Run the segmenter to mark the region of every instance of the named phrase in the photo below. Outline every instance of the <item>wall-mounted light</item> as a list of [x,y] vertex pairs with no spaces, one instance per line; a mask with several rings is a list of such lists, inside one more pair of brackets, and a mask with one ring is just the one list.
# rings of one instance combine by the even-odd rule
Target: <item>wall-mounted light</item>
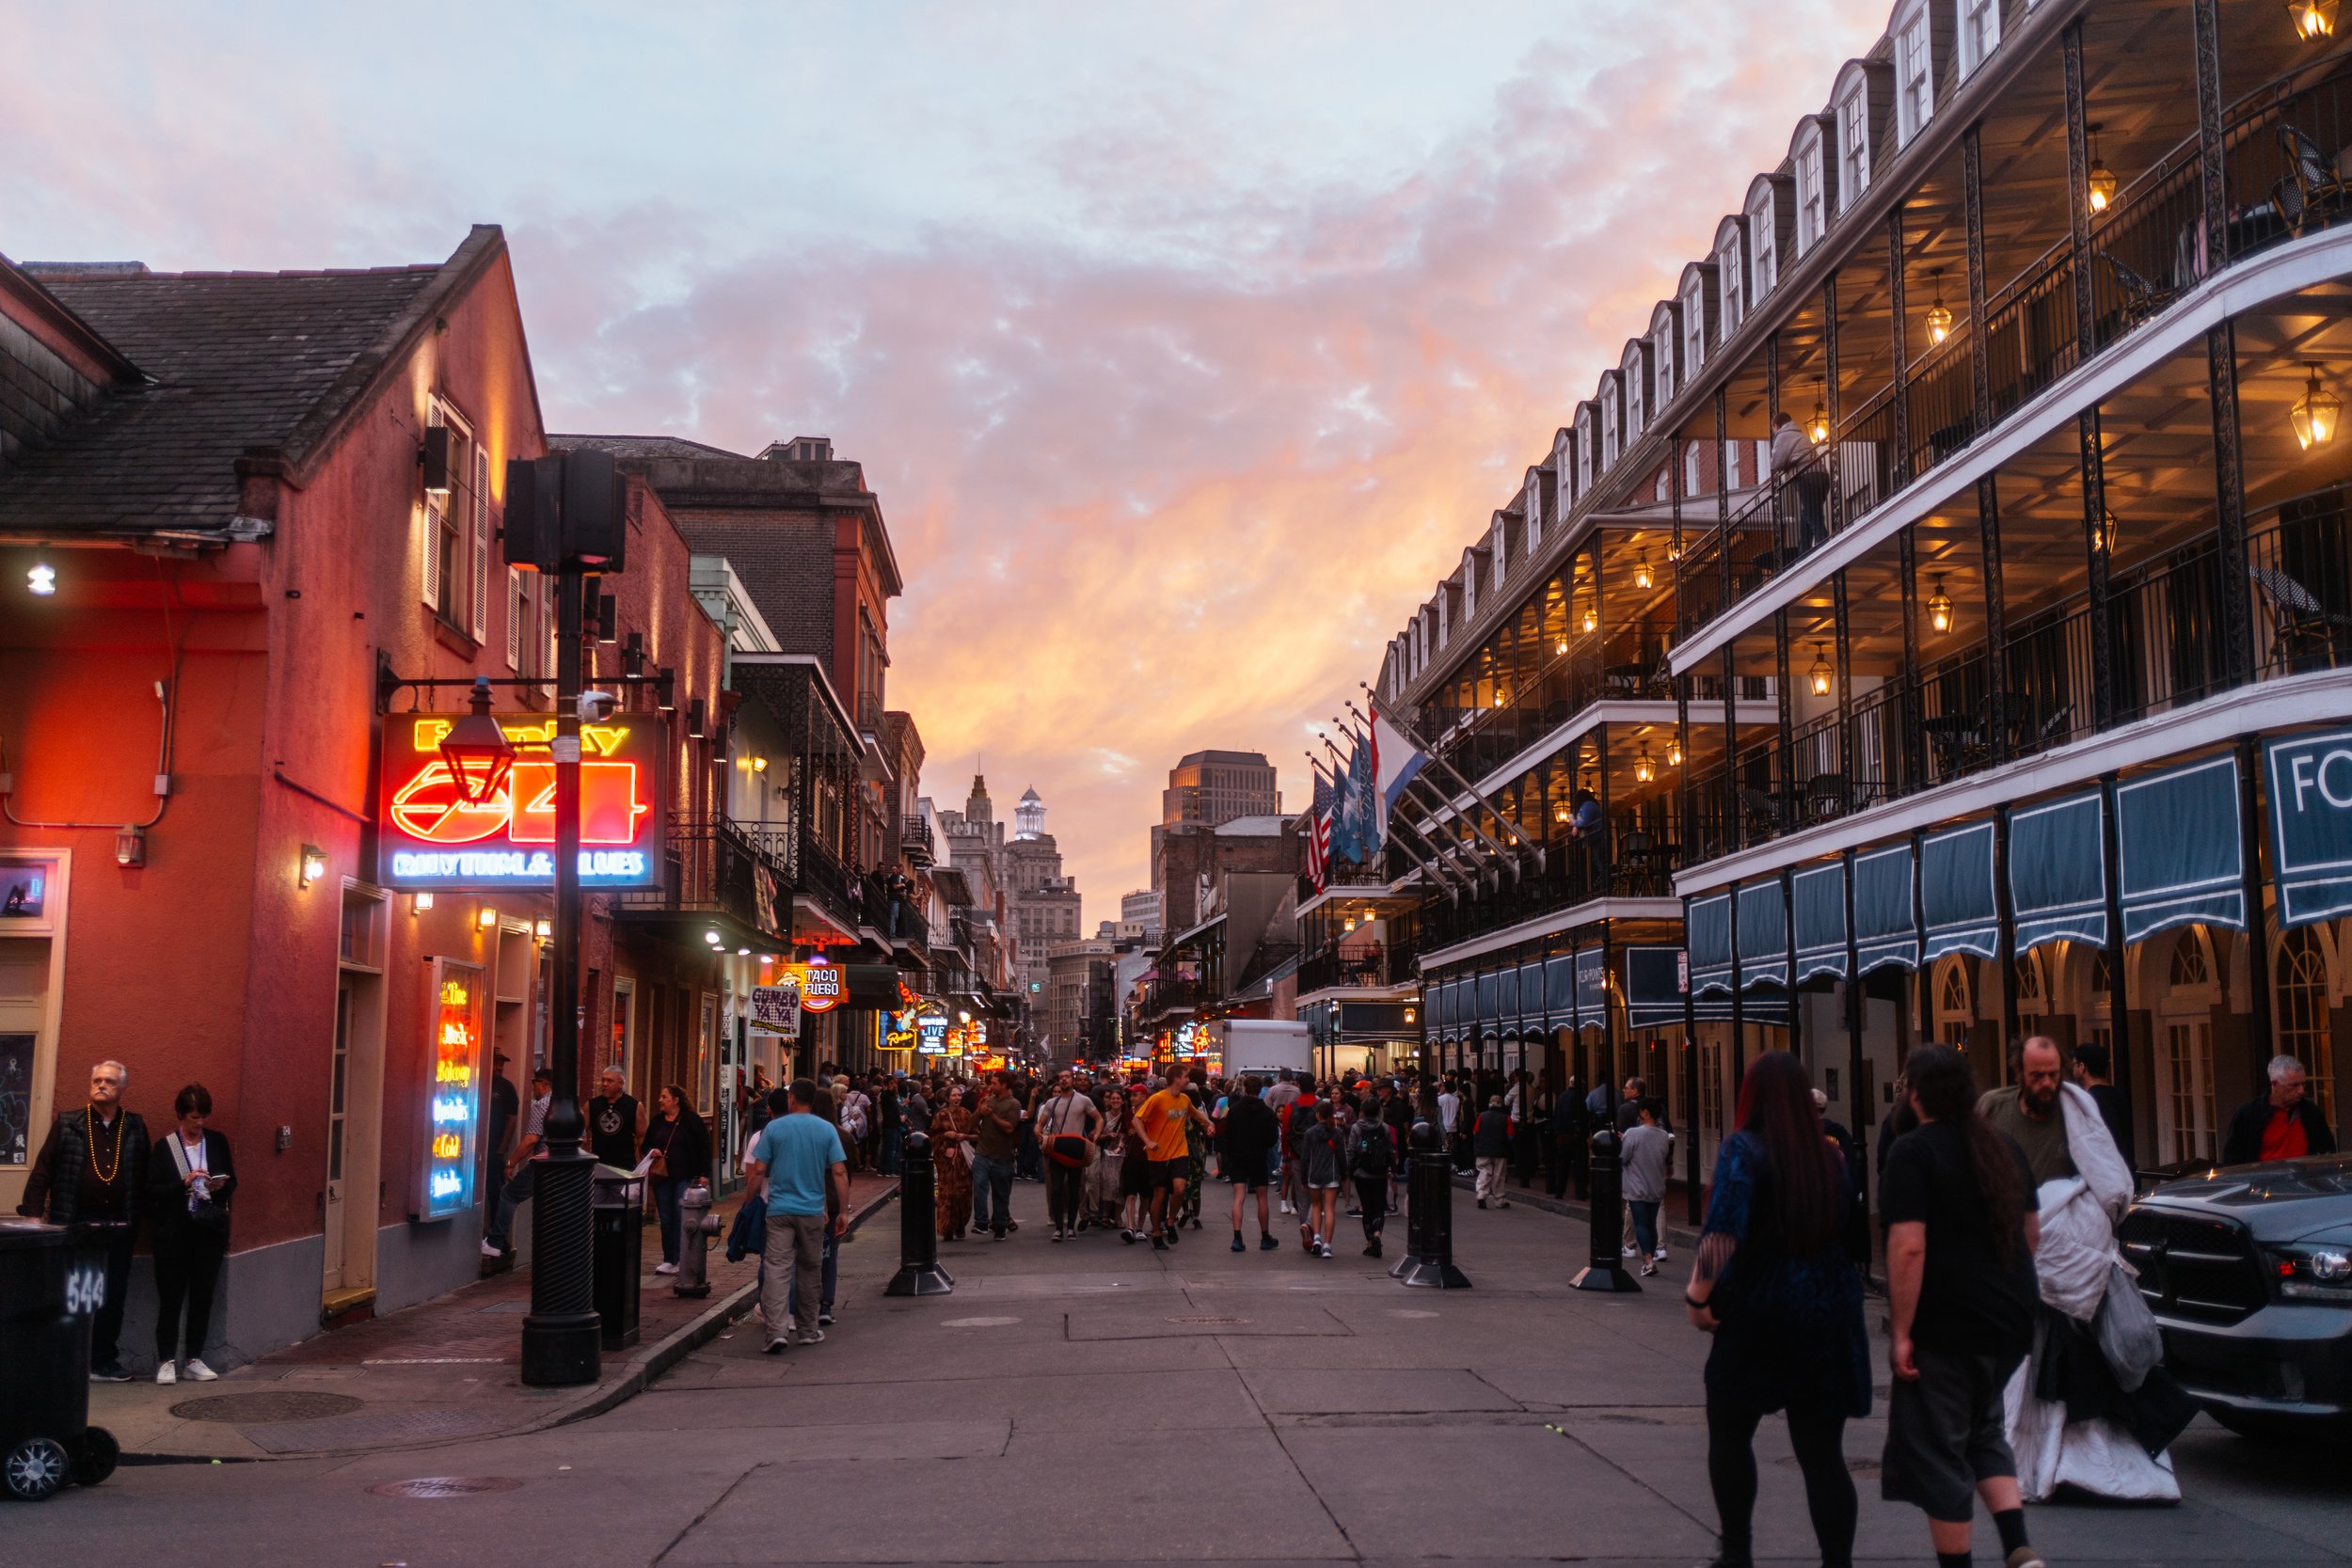
[[298,885],[306,890],[326,874],[327,869],[327,856],[320,847],[305,844],[299,848]]
[[44,561],[35,561],[27,570],[27,591],[33,595],[45,597],[55,594],[56,584],[56,573],[54,567]]
[[1817,657],[1808,673],[1812,692],[1817,696],[1827,696],[1831,689],[1835,673],[1834,668],[1826,657],[1825,644],[1817,641]]
[[419,462],[422,476],[422,487],[428,496],[445,502],[452,491],[452,461],[451,430],[447,425],[432,425],[425,429],[420,448]]
[[2091,159],[2086,179],[2086,196],[2090,209],[2094,214],[2104,213],[2114,198],[2119,183],[2117,177],[2104,163],[2099,154],[2097,137],[2102,127],[2098,122],[2087,126],[2091,144]]
[[1417,1022],[1417,1010],[1409,1006],[1404,1009],[1403,1017],[1406,1023],[1410,1024]]
[[1942,578],[1939,574],[1931,582],[1931,592],[1926,606],[1932,629],[1939,634],[1948,632],[1952,626],[1953,608],[1951,599],[1945,591]]
[[1808,432],[1811,442],[1817,446],[1824,443],[1829,439],[1830,431],[1825,401],[1825,388],[1817,385],[1817,403],[1809,423]]
[[431,911],[435,906],[436,895],[429,891],[421,891],[410,894],[410,911],[413,916]]
[[2296,36],[2306,41],[2315,41],[2333,36],[2340,0],[2292,0],[2287,7]]
[[2291,408],[2292,424],[2301,449],[2305,451],[2330,443],[2340,423],[2343,402],[2322,387],[2318,364],[2308,364],[2309,378],[2304,394]]
[[543,942],[551,941],[553,928],[551,920],[543,917],[534,921],[533,933],[536,940]]
[[750,767],[752,771],[756,774],[764,774],[769,768],[771,765],[770,759],[764,755],[755,755],[750,760]]
[[496,928],[500,918],[497,910],[493,906],[484,905],[477,911],[476,919],[478,927],[485,931]]
[[715,928],[708,928],[704,934],[705,942],[714,948],[723,946],[723,940],[720,932]]
[[1925,313],[1924,322],[1931,345],[1940,345],[1948,338],[1953,322],[1952,313],[1941,299],[1941,269],[1936,269],[1931,276],[1936,279],[1934,300]]
[[1636,588],[1645,591],[1654,588],[1655,578],[1650,562],[1648,554],[1645,550],[1639,558],[1634,570],[1633,578]]
[[117,833],[115,856],[119,866],[129,868],[142,867],[145,863],[145,828],[135,824],[120,828]]
[[1656,773],[1656,765],[1645,744],[1637,754],[1634,764],[1634,771],[1637,782],[1645,784],[1653,781]]

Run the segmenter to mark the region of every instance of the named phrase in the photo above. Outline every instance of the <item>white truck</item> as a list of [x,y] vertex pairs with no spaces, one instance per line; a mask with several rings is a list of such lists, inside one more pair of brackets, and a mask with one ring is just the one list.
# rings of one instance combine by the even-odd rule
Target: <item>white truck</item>
[[1234,1019],[1223,1021],[1223,1072],[1230,1083],[1246,1074],[1257,1074],[1264,1084],[1271,1084],[1279,1072],[1290,1070],[1303,1080],[1312,1074],[1312,1035],[1307,1024],[1294,1021]]

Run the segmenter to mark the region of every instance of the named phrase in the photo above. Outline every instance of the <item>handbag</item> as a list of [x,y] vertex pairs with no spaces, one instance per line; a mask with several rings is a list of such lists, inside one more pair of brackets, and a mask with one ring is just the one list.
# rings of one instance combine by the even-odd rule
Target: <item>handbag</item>
[[[214,1238],[224,1238],[229,1230],[230,1217],[226,1204],[209,1195],[194,1202],[187,1211],[187,1225],[191,1229]],[[178,1133],[173,1132],[166,1140],[171,1157],[183,1185],[192,1169],[183,1145]]]

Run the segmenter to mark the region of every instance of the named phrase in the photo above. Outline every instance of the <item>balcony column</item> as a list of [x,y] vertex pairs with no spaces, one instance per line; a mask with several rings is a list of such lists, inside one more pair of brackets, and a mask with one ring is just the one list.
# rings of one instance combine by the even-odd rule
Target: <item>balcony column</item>
[[[1595,735],[1597,780],[1597,795],[1603,820],[1603,834],[1597,855],[1591,845],[1583,846],[1587,868],[1588,896],[1606,897],[1611,888],[1611,865],[1613,861],[1616,827],[1612,817],[1612,794],[1610,786],[1610,724],[1604,721],[1596,726]],[[1588,886],[1597,880],[1597,888]]]
[[1841,875],[1846,942],[1846,976],[1842,987],[1848,1038],[1848,1119],[1858,1157],[1856,1169],[1851,1173],[1858,1204],[1867,1215],[1870,1163],[1867,1157],[1871,1103],[1865,1098],[1865,1035],[1867,1001],[1859,962],[1853,892],[1855,851],[1850,847],[1843,852]]
[[2271,987],[2272,970],[2268,938],[2269,923],[2263,899],[2262,847],[2264,842],[2261,754],[2257,736],[2244,736],[2236,742],[2243,895],[2247,908],[2248,974],[2253,1092],[2258,1095],[2267,1093],[2266,1061],[2276,1050]]
[[1824,371],[1822,384],[1822,396],[1829,435],[1824,465],[1832,482],[1827,502],[1826,524],[1832,533],[1842,531],[1845,524],[1843,469],[1839,454],[1842,436],[1836,275],[1834,267],[1822,284]]
[[[2129,1045],[2127,964],[2121,885],[2120,833],[2116,797],[2117,772],[2110,770],[2101,776],[2101,823],[2103,852],[2103,889],[2107,932],[2106,954],[2109,966],[2110,1051],[2112,1082],[2128,1109],[2133,1104],[2131,1086],[2132,1065]],[[2127,1165],[2136,1164],[2130,1136],[2137,1126],[2137,1114],[2126,1115],[2126,1138],[2122,1151]]]
[[2010,752],[2005,591],[1997,478],[1989,471],[1976,483],[1985,620],[1988,748],[1997,760],[2007,760]]
[[1729,447],[1727,392],[1720,387],[1713,397],[1715,440],[1714,465],[1717,515],[1719,596],[1716,606],[1718,615],[1727,610],[1732,601],[1731,541],[1729,535],[1729,491],[1726,460]]
[[1677,868],[1692,863],[1694,857],[1694,811],[1690,719],[1690,696],[1691,677],[1684,675],[1675,680],[1677,714],[1674,746],[1681,749],[1682,760],[1677,768],[1677,800],[1678,818],[1675,833],[1677,860]]
[[2227,188],[2217,0],[2192,0],[2196,92],[2199,128],[2199,166],[2201,211],[2204,255],[2201,274],[2217,270],[2227,262]]
[[1926,952],[1923,891],[1920,871],[1924,831],[1915,829],[1910,833],[1912,903],[1915,935],[1915,995],[1916,1040],[1921,1044],[1932,1040],[1933,1000],[1931,993],[1931,980]]
[[1741,983],[1739,927],[1739,887],[1736,881],[1728,885],[1728,916],[1731,960],[1731,1064],[1732,1081],[1731,1104],[1736,1107],[1743,1083],[1745,1041],[1744,989]]
[[2225,320],[2205,333],[2217,503],[2217,535],[2225,684],[2251,684],[2256,674],[2248,537],[2246,525],[2239,401],[2233,321]]
[[1609,982],[1613,964],[1613,922],[1604,918],[1600,923],[1602,962],[1601,999],[1604,1048],[1608,1057],[1610,1090],[1607,1102],[1613,1112],[1620,1102],[1618,1086],[1625,1075],[1620,1058],[1621,1039],[1617,1022],[1618,1009],[1613,1000]]
[[1794,691],[1792,688],[1791,658],[1788,612],[1784,610],[1775,611],[1773,621],[1777,724],[1777,788],[1781,804],[1781,832],[1788,832],[1795,826],[1797,788],[1792,746]]
[[[1687,980],[1682,989],[1682,1017],[1684,1031],[1681,1048],[1686,1093],[1680,1113],[1688,1132],[1684,1144],[1687,1223],[1695,1226],[1701,1223],[1700,1174],[1698,1164],[1698,1149],[1702,1130],[1699,1124],[1701,1098],[1699,1081],[1702,1063],[1696,1039],[1695,996]],[[1685,937],[1683,962],[1687,977],[1688,960],[1687,938],[1690,900],[1687,895],[1681,899],[1682,927]]]
[[1899,490],[1909,482],[1911,455],[1908,400],[1908,338],[1903,209],[1899,201],[1889,211],[1888,219],[1890,342],[1892,353],[1892,486]]
[[2103,437],[2100,411],[2095,404],[2079,412],[2076,419],[2081,467],[2081,484],[2087,574],[2086,585],[2094,727],[2104,731],[2118,721],[2115,686],[2112,621],[2109,605],[2113,523],[2105,499]]
[[2021,1037],[2016,980],[2017,958],[2014,902],[2010,877],[2009,859],[2010,832],[2010,807],[2005,801],[1994,808],[1994,884],[1996,913],[1996,962],[2000,970],[2003,1004],[2004,1054],[2016,1047]]
[[1852,655],[1847,572],[1842,568],[1833,576],[1834,637],[1839,765],[1846,777],[1845,800],[1838,809],[1849,812],[1858,804],[1860,784],[1853,741]]
[[1972,437],[1982,433],[1992,422],[1988,334],[1986,330],[1987,297],[1980,127],[1973,122],[1964,133],[1962,141],[1967,293],[1972,399]]
[[2069,166],[2067,206],[2070,224],[2072,302],[2074,317],[2076,365],[2086,363],[2095,350],[2095,325],[2091,280],[2090,214],[2087,200],[2090,156],[2083,54],[2083,24],[2078,16],[2061,31],[2061,48]]
[[1726,842],[1717,852],[1725,854],[1741,847],[1745,838],[1743,816],[1738,798],[1737,679],[1729,642],[1719,651],[1720,684],[1722,688],[1724,763],[1724,788],[1719,801],[1724,813],[1724,828]]
[[1801,1002],[1797,989],[1796,945],[1794,927],[1793,880],[1790,871],[1785,868],[1778,877],[1784,908],[1784,960],[1788,966],[1786,996],[1788,1009],[1788,1052],[1802,1063],[1806,1060]]
[[1906,525],[1898,534],[1899,564],[1902,608],[1901,737],[1904,794],[1924,786],[1925,755],[1919,652],[1915,525]]

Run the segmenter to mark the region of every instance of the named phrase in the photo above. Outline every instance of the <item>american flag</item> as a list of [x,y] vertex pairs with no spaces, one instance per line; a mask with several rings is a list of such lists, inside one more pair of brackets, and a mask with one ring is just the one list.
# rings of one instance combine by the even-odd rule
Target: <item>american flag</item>
[[1307,875],[1318,894],[1327,886],[1328,878],[1334,797],[1330,787],[1318,768],[1315,774],[1314,799],[1306,836]]

